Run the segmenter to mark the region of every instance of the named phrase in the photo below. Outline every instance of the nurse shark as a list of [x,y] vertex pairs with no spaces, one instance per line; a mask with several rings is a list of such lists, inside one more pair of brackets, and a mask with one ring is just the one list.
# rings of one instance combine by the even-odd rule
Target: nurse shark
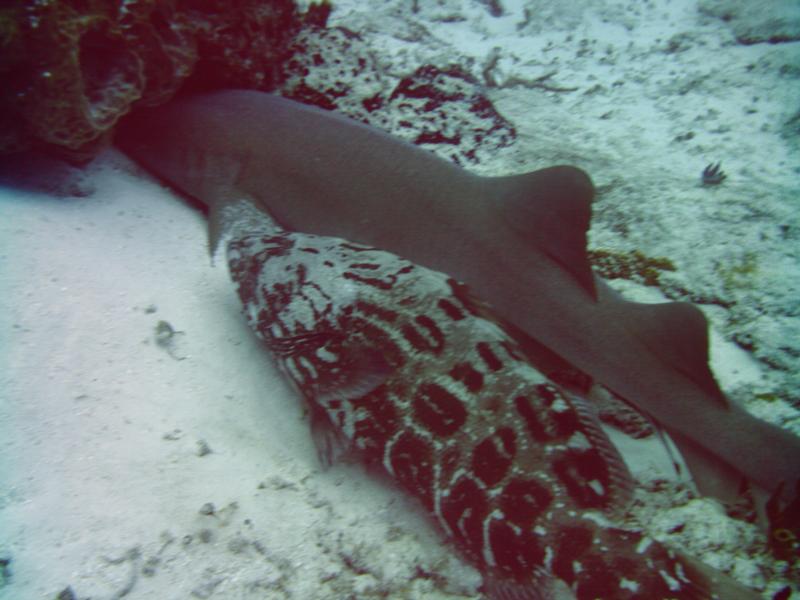
[[[229,90],[188,96],[156,108],[139,111],[121,123],[116,140],[119,146],[147,169],[218,213],[220,208],[245,197],[265,210],[286,230],[341,238],[388,251],[467,284],[506,326],[524,334],[523,350],[534,365],[554,380],[570,368],[613,391],[663,426],[677,443],[702,491],[728,498],[742,480],[767,498],[794,488],[800,476],[800,437],[756,418],[725,398],[708,365],[708,325],[700,309],[686,303],[643,304],[624,300],[591,271],[585,244],[591,217],[592,183],[583,171],[566,165],[506,177],[481,177],[389,135],[345,117],[259,91]],[[210,236],[215,239],[219,223],[212,218]]]

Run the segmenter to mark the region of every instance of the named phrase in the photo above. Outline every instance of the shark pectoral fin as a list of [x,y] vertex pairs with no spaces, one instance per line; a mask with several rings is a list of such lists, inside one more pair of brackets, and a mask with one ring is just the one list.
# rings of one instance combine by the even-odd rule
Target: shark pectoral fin
[[591,219],[591,206],[594,190],[591,180],[583,170],[569,166],[557,166],[516,176],[497,178],[497,183],[501,188],[501,208],[506,224],[571,275],[592,297],[596,298],[595,282],[587,252],[587,235]]
[[621,301],[622,309],[620,317],[627,325],[632,334],[644,344],[646,348],[664,362],[696,384],[707,396],[724,408],[728,407],[729,403],[720,388],[709,366],[709,347],[708,322],[700,309],[691,304],[679,302],[656,304],[644,304]]

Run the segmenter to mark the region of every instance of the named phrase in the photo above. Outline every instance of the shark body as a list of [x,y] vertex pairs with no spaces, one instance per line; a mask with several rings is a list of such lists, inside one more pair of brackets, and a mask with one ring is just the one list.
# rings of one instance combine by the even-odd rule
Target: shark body
[[726,399],[708,366],[707,322],[697,307],[683,303],[648,305],[626,301],[593,274],[585,251],[594,189],[586,173],[573,167],[561,166],[509,177],[480,177],[395,138],[347,118],[261,92],[231,90],[191,96],[132,116],[120,129],[116,142],[130,155],[160,177],[214,209],[238,198],[249,198],[269,212],[285,229],[325,236],[336,236],[389,251],[465,282],[495,313],[545,347],[541,365],[546,372],[553,356],[577,368],[653,417],[671,433],[683,452],[692,456],[700,488],[717,493],[723,479],[739,474],[768,495],[800,478],[800,437],[755,418]]

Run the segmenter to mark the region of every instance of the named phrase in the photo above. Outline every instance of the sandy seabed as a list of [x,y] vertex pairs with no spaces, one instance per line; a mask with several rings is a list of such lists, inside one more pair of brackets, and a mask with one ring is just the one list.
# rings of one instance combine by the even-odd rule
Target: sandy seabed
[[[77,598],[479,598],[480,575],[457,558],[411,501],[350,463],[321,470],[301,406],[246,325],[224,266],[209,264],[203,217],[112,150],[97,159],[84,176],[95,191],[81,199],[0,187],[0,553],[0,600],[50,599],[69,586]],[[795,298],[800,297],[798,182],[800,158],[784,127],[798,108],[790,99],[800,77],[800,43],[738,45],[730,24],[701,13],[696,2],[578,2],[561,9],[534,2],[504,2],[505,16],[492,17],[485,2],[430,2],[412,14],[410,2],[337,2],[332,22],[360,32],[399,74],[424,63],[467,65],[478,74],[490,53],[499,56],[489,97],[519,131],[516,144],[475,168],[486,174],[512,173],[568,161],[590,171],[599,190],[590,246],[668,257],[678,267],[662,281],[666,295],[732,299],[736,308],[702,304],[714,326],[712,364],[724,389],[760,416],[800,432],[800,414],[786,399],[796,398],[797,363],[781,351],[800,329]],[[747,583],[774,593],[792,573],[763,554],[763,540],[754,527],[729,519],[714,501],[689,498],[678,483],[653,490],[653,480],[670,473],[657,444],[621,440],[645,485],[636,512],[652,533],[688,549]],[[552,80],[579,91],[563,93],[502,83],[553,72]],[[707,163],[720,160],[729,178],[719,187],[701,187],[698,176]],[[642,301],[664,298],[653,289],[622,281],[619,289]],[[753,340],[756,350],[747,354],[734,340]],[[537,18],[526,20],[524,8],[537,8]]]

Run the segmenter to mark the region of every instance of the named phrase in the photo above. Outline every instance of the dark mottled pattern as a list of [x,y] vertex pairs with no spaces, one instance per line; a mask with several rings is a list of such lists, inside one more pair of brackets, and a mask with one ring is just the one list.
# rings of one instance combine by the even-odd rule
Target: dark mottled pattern
[[491,487],[500,482],[509,471],[516,452],[515,434],[512,428],[501,428],[492,435],[487,437],[477,444],[473,452],[471,467],[474,474],[485,485]]
[[444,337],[440,329],[433,320],[425,315],[417,315],[414,319],[414,323],[407,323],[401,326],[400,330],[406,339],[410,342],[414,349],[420,352],[430,352],[436,354],[441,353],[444,348]]
[[462,544],[465,552],[475,560],[482,562],[483,534],[483,523],[490,511],[489,501],[477,483],[469,477],[463,476],[453,483],[441,501],[439,512],[449,530],[455,539]]
[[493,519],[489,527],[489,540],[499,569],[515,579],[523,579],[545,562],[545,550],[542,545],[543,539],[529,530],[524,529],[517,531],[508,523],[498,519]]
[[480,357],[487,368],[491,371],[495,372],[500,370],[503,366],[502,362],[492,350],[490,345],[484,341],[476,343],[476,348]]
[[533,479],[513,479],[505,486],[499,498],[499,505],[503,513],[510,522],[527,529],[531,527],[536,521],[549,507],[553,499],[553,494],[549,491],[548,486]]
[[548,589],[548,578],[559,578],[580,598],[654,599],[659,598],[696,598],[696,584],[688,581],[687,569],[667,549],[637,532],[619,528],[613,520],[626,496],[626,472],[623,464],[580,400],[565,393],[528,363],[518,342],[475,301],[461,283],[390,254],[340,240],[284,232],[265,219],[264,231],[234,235],[228,246],[229,265],[248,318],[302,392],[315,414],[325,415],[330,425],[370,463],[379,464],[409,493],[418,498],[432,517],[466,557],[491,578],[511,581],[532,591]]
[[473,367],[471,363],[467,362],[460,362],[453,367],[448,373],[454,380],[462,382],[470,393],[478,393],[483,388],[484,378],[482,373]]
[[357,411],[364,411],[366,418],[359,420],[355,426],[354,436],[358,441],[358,448],[364,452],[365,456],[371,463],[382,460],[386,444],[400,429],[402,425],[402,420],[397,408],[393,403],[385,386],[380,386],[371,393],[352,400],[352,406]]
[[422,438],[405,430],[399,436],[391,448],[390,459],[394,476],[406,490],[420,498],[428,510],[432,509],[433,503],[433,486],[434,482],[433,465],[435,460],[433,445]]
[[418,388],[413,401],[413,410],[415,418],[426,430],[438,437],[445,437],[451,435],[460,429],[466,421],[468,415],[465,407],[456,396],[437,384],[427,383],[422,383]]
[[463,319],[465,315],[464,315],[463,311],[450,301],[446,299],[440,299],[437,304],[451,320],[457,321]]
[[607,492],[610,479],[610,475],[607,463],[596,449],[591,448],[584,450],[569,449],[560,453],[552,463],[554,472],[575,502],[581,508],[605,508],[609,500]]

